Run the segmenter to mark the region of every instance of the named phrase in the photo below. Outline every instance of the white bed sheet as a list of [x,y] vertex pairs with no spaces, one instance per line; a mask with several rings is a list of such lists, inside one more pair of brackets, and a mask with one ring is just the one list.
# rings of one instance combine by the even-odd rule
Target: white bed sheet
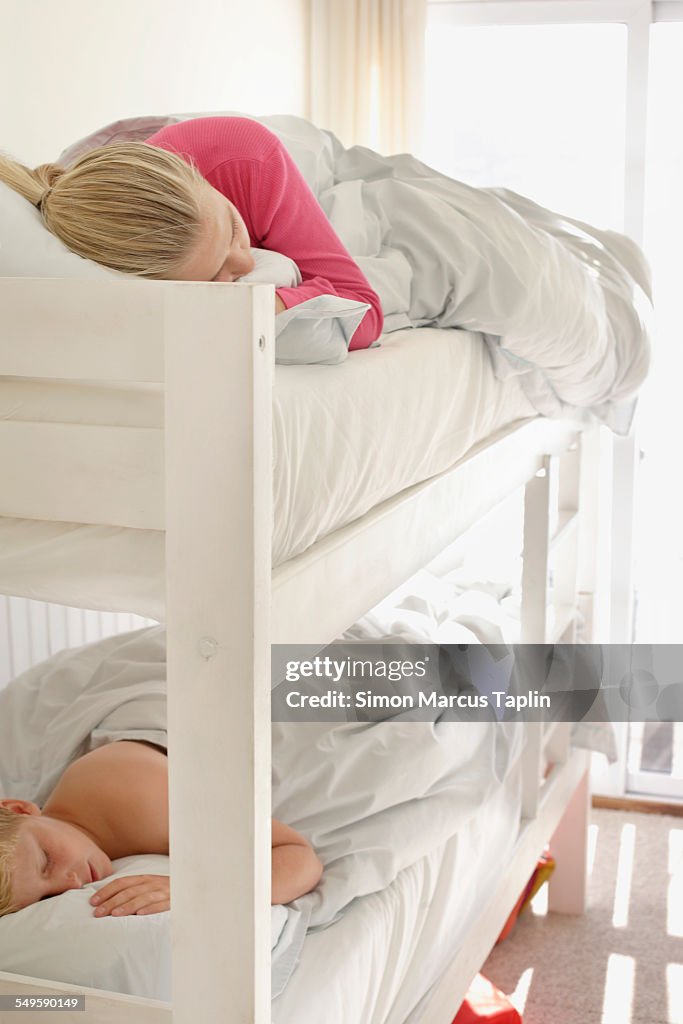
[[[273,566],[279,565],[402,490],[447,469],[480,440],[507,424],[535,415],[516,378],[495,379],[488,351],[480,336],[466,331],[425,328],[399,331],[384,337],[380,348],[354,353],[340,366],[277,366],[274,394],[274,510]],[[134,612],[154,618],[163,618],[163,536],[161,532],[25,520],[0,519],[0,592],[84,607]],[[163,397],[161,387],[147,384],[103,386],[0,377],[0,419],[39,422],[81,423],[162,429]]]
[[517,761],[503,782],[481,808],[478,814],[442,847],[403,871],[388,888],[354,902],[339,921],[325,929],[307,934],[300,961],[281,997],[273,1001],[272,1024],[317,1024],[324,1019],[325,1024],[417,1024],[424,1008],[424,999],[462,945],[463,939],[493,888],[497,872],[508,864],[519,829],[521,801],[521,761]]

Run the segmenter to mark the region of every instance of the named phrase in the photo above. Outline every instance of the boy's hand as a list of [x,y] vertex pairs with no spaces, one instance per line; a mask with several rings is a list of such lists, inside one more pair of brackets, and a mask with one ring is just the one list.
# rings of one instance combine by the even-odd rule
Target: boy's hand
[[162,912],[170,909],[170,880],[168,876],[158,875],[135,875],[118,878],[103,887],[91,898],[90,903],[95,907],[94,916],[101,917],[105,916],[148,915]]

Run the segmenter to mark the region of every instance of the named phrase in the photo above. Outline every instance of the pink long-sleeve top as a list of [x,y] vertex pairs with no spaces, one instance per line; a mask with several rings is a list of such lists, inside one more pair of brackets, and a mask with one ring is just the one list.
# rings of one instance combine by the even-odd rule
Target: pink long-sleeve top
[[266,127],[249,118],[220,116],[193,119],[164,128],[148,139],[147,144],[173,152],[195,165],[204,178],[236,206],[246,225],[252,246],[280,252],[293,260],[301,272],[302,284],[297,287],[277,288],[277,293],[287,309],[321,294],[331,294],[370,304],[351,340],[350,349],[366,348],[379,337],[384,322],[379,298],[336,234],[311,190],[280,140]]

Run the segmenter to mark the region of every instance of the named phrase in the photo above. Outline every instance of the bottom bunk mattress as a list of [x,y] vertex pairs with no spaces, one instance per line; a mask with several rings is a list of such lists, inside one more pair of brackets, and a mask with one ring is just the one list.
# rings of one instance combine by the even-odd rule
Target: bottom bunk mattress
[[[278,566],[405,489],[448,469],[476,444],[502,428],[536,414],[515,376],[496,379],[487,347],[480,336],[467,331],[420,328],[385,335],[379,348],[354,353],[340,366],[276,366],[273,415],[274,483],[273,566]],[[89,608],[133,612],[157,619],[163,619],[164,537],[163,531],[34,519],[28,507],[21,518],[9,518],[0,501],[0,592]],[[74,457],[73,480],[53,477],[41,433],[45,424],[60,424],[90,456],[103,442],[94,428],[119,428],[126,433],[126,456],[112,465],[111,498],[133,480],[159,481],[163,462],[163,394],[161,386],[146,384],[96,384],[0,377],[0,416],[11,436],[13,466],[23,475],[35,473],[30,485],[51,509],[50,494],[65,495],[70,487],[83,489],[88,474]]]
[[521,761],[515,761],[505,779],[474,816],[448,842],[401,872],[388,888],[354,901],[335,924],[307,935],[299,963],[283,993],[273,1001],[272,1024],[317,1024],[324,1019],[325,1024],[418,1024],[429,993],[459,949],[494,888],[498,875],[510,861],[519,830],[521,799]]

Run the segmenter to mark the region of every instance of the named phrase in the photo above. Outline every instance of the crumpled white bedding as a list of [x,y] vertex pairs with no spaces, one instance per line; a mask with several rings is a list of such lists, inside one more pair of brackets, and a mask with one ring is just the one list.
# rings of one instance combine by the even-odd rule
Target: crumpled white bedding
[[346,151],[332,133],[327,133],[335,184],[320,193],[320,200],[335,228],[380,295],[386,314],[403,316],[414,326],[460,327],[482,333],[491,348],[498,375],[519,375],[525,392],[541,415],[567,415],[568,406],[591,407],[615,429],[623,428],[615,407],[631,399],[646,375],[649,363],[649,342],[641,311],[644,298],[651,300],[649,272],[642,253],[627,237],[561,216],[505,189],[478,189],[453,180],[406,154],[386,158],[358,145]]

